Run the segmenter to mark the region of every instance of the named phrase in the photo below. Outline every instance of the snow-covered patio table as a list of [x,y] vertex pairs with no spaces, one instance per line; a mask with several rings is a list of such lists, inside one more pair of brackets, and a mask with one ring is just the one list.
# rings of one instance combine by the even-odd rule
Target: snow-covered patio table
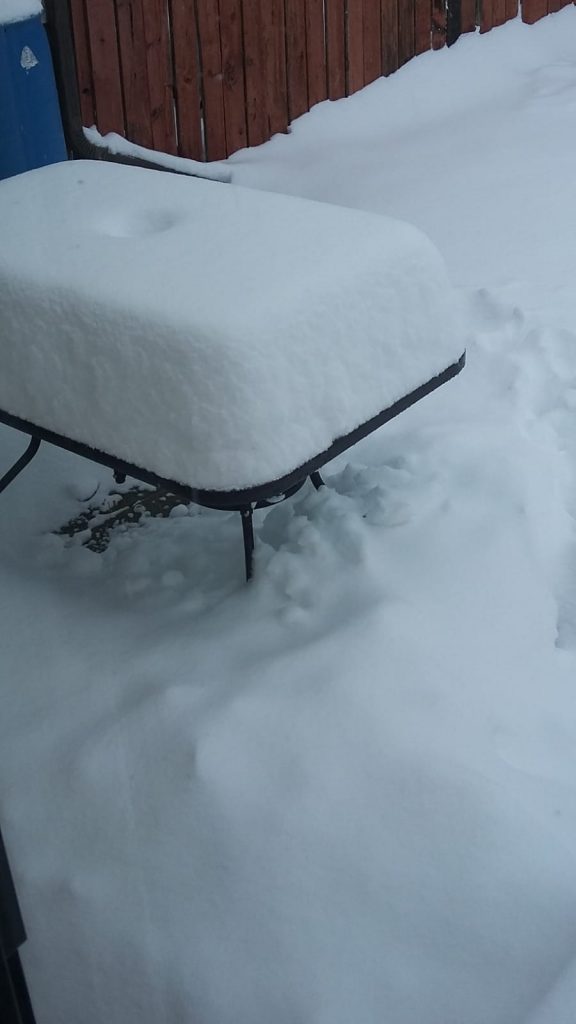
[[251,544],[251,514],[256,504],[291,491],[334,456],[456,374],[464,366],[463,344],[443,263],[433,245],[413,227],[384,217],[291,197],[99,161],[55,164],[0,183],[0,419],[32,436],[30,451],[0,483],[6,486],[46,439],[137,478],[178,488],[190,501],[242,511],[246,538]]

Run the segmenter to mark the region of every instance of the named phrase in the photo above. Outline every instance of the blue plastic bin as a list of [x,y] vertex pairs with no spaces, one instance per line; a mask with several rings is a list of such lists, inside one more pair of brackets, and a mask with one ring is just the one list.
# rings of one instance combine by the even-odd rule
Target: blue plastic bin
[[40,15],[0,26],[0,179],[12,176],[30,169],[67,159],[67,155],[49,44]]

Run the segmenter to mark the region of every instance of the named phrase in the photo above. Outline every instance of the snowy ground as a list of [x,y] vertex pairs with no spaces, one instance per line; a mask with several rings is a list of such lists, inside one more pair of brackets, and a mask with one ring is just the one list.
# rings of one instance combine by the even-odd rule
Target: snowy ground
[[[68,547],[47,532],[74,514],[94,485],[94,468],[62,453],[46,451],[1,501],[3,709],[0,724],[0,811],[30,937],[24,957],[40,1024],[574,1024],[576,1014],[576,397],[575,10],[572,6],[531,28],[514,22],[483,37],[464,37],[449,51],[427,55],[347,101],[322,105],[298,122],[291,136],[231,159],[234,182],[390,213],[423,228],[443,252],[467,309],[468,367],[461,376],[359,446],[327,472],[329,488],[278,507],[260,520],[257,579],[244,589],[237,523],[230,517],[195,512],[119,533],[104,556]],[[22,448],[22,440],[3,429],[0,454],[6,463]]]

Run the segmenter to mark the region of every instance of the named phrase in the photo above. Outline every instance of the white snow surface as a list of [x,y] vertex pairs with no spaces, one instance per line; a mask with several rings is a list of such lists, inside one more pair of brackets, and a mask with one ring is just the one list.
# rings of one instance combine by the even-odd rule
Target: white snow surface
[[[576,163],[576,9],[572,6],[532,27],[516,22],[419,59],[347,101],[320,105],[283,137],[230,160],[236,183],[375,210],[416,223],[439,248],[459,289],[469,341],[466,371],[336,461],[326,474],[327,486],[257,515],[257,575],[244,587],[239,518],[180,507],[172,518],[117,530],[103,556],[49,533],[110,487],[110,475],[64,452],[46,449],[0,498],[0,817],[29,935],[22,952],[39,1021],[50,1024],[573,1024],[576,1014],[576,218],[573,186]],[[0,464],[7,466],[23,451],[23,437],[7,429],[0,431]]]
[[280,195],[100,161],[79,161],[52,165],[0,182],[0,358],[0,409],[172,479],[198,488],[227,490],[265,483],[281,478],[457,361],[465,346],[456,311],[456,299],[438,252],[416,228],[382,216]]
[[43,9],[41,0],[0,0],[0,26],[27,19],[41,14]]

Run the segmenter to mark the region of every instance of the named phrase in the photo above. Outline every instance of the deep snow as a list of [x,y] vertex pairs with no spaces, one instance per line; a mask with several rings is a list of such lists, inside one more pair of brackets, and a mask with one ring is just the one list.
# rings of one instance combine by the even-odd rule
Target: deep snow
[[[243,588],[238,525],[232,517],[193,512],[118,533],[103,556],[46,533],[72,515],[96,484],[94,468],[62,453],[46,452],[1,499],[3,677],[0,758],[0,811],[30,936],[23,953],[39,1017],[45,1024],[175,1024],[573,1024],[576,1001],[576,587],[575,581],[576,221],[574,194],[576,87],[576,12],[572,6],[530,28],[517,22],[419,59],[349,100],[320,106],[296,123],[293,134],[231,159],[234,182],[386,212],[422,228],[440,249],[461,292],[470,338],[466,373],[355,448],[327,472],[329,487],[273,509],[260,520],[257,577]],[[2,459],[7,463],[22,447],[21,439],[2,431]]]

